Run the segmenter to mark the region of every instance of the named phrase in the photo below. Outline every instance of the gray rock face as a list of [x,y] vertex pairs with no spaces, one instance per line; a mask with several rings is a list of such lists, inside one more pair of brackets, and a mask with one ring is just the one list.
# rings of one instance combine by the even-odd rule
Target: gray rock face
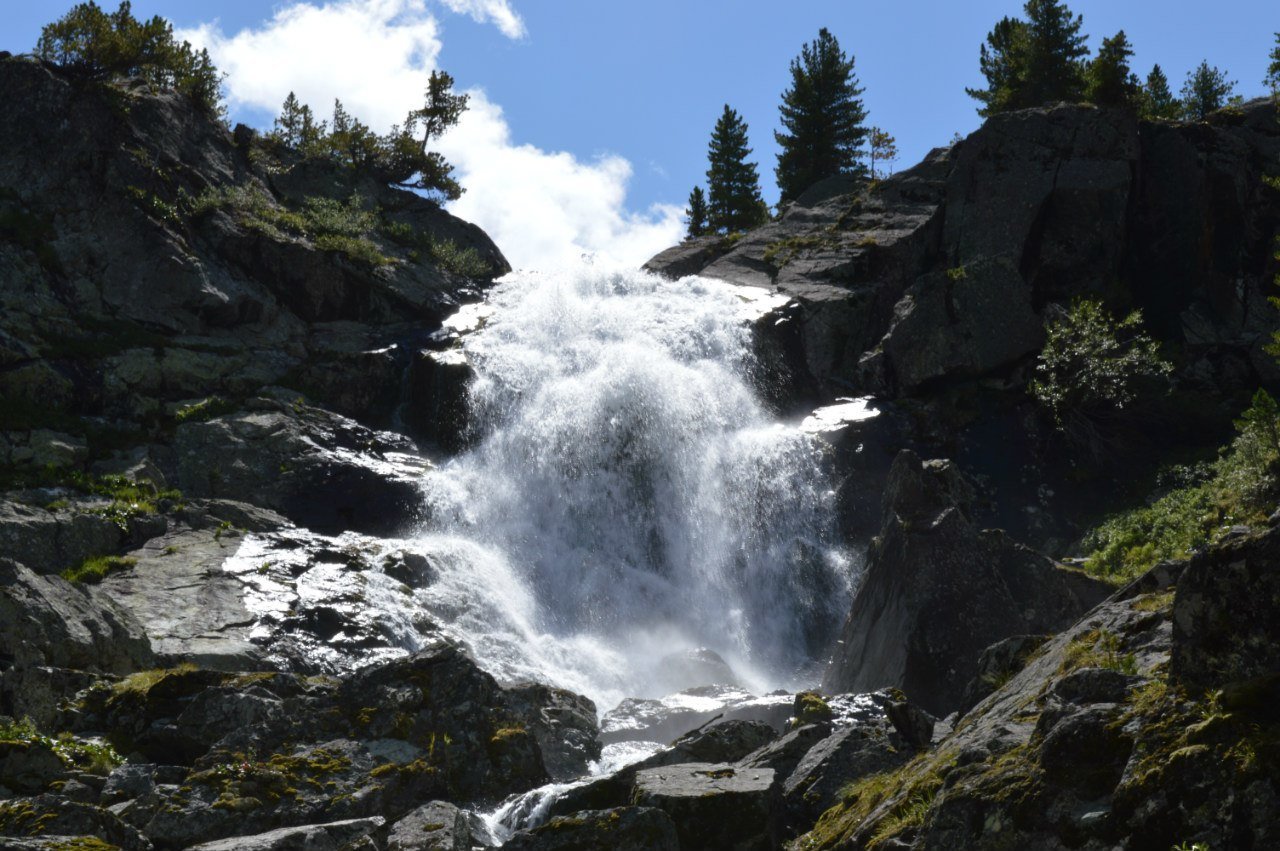
[[578,812],[571,817],[556,817],[537,828],[518,832],[501,847],[516,851],[679,851],[681,846],[672,818],[661,810],[647,807],[622,807],[613,809]]
[[669,749],[659,752],[637,764],[638,769],[692,762],[713,763],[737,762],[772,741],[778,735],[773,727],[761,721],[735,720],[727,720],[717,722],[690,732],[675,740]]
[[689,763],[643,770],[636,775],[634,801],[639,806],[660,809],[674,820],[681,848],[720,849],[773,849],[779,847],[780,835],[779,783],[772,769],[742,768],[730,764]]
[[729,720],[746,720],[761,721],[779,730],[791,716],[792,700],[790,695],[780,694],[757,696],[738,688],[721,686],[708,686],[686,690],[660,699],[627,699],[603,715],[601,723],[601,742],[605,744],[627,741],[647,741],[668,742],[719,717]]
[[596,707],[591,700],[575,693],[537,683],[513,685],[505,690],[507,700],[516,712],[529,720],[529,727],[538,743],[545,767],[552,780],[562,782],[574,779],[586,773],[589,762],[599,759],[601,752]]
[[109,673],[128,673],[154,664],[154,655],[147,639],[136,619],[101,589],[73,585],[57,576],[38,576],[24,566],[0,557],[0,641],[7,665],[20,667],[39,666],[93,670]]
[[788,825],[792,834],[799,832],[838,800],[840,791],[852,781],[896,767],[911,758],[913,751],[896,739],[891,740],[889,725],[882,723],[840,729],[816,744],[805,754],[785,780],[783,790]]
[[21,794],[37,794],[46,790],[53,782],[66,779],[69,773],[62,761],[50,747],[40,742],[0,742],[0,785]]
[[473,843],[466,814],[454,805],[441,801],[436,801],[417,808],[400,819],[391,827],[387,840],[387,851],[470,851]]
[[252,403],[250,412],[179,426],[175,440],[180,488],[194,496],[237,499],[266,506],[315,531],[332,534],[348,530],[382,534],[397,534],[418,518],[422,503],[416,481],[427,465],[409,441],[393,434],[374,432],[340,416],[307,406],[262,400]]
[[120,527],[105,517],[82,513],[73,514],[7,501],[0,501],[0,553],[17,560],[38,573],[55,574],[80,564],[87,558],[117,552],[125,541],[125,536]]
[[949,463],[921,462],[913,453],[904,451],[894,462],[886,489],[884,525],[869,554],[867,571],[841,636],[842,642],[823,679],[825,691],[867,691],[890,686],[902,688],[910,699],[935,715],[944,715],[962,703],[966,686],[975,676],[982,651],[991,644],[1008,636],[1062,629],[1107,594],[1105,584],[1059,567],[1046,558],[1010,542],[999,533],[977,531],[964,514],[965,487]]

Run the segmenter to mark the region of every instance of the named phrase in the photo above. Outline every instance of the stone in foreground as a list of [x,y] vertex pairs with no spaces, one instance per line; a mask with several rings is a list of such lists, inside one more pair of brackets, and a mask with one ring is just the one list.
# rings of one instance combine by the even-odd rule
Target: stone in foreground
[[667,813],[675,821],[681,848],[716,850],[753,851],[780,847],[780,792],[775,773],[770,769],[742,768],[731,764],[689,763],[640,771],[636,777],[633,802],[640,806],[657,808]]

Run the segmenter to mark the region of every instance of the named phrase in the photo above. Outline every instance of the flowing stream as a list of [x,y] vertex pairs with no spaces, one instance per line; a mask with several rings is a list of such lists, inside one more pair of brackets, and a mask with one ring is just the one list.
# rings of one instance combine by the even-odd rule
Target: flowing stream
[[798,425],[778,422],[750,386],[753,360],[749,322],[774,306],[777,296],[695,277],[673,283],[650,274],[585,266],[552,274],[514,273],[491,290],[478,328],[462,337],[462,351],[476,373],[470,387],[472,448],[431,471],[424,485],[432,519],[416,543],[431,554],[439,577],[418,596],[442,626],[466,642],[484,667],[502,679],[535,678],[587,694],[604,712],[624,697],[663,694],[664,656],[702,646],[716,651],[756,690],[807,685],[815,679],[815,666],[848,608],[851,560],[835,543],[832,487],[820,443]]

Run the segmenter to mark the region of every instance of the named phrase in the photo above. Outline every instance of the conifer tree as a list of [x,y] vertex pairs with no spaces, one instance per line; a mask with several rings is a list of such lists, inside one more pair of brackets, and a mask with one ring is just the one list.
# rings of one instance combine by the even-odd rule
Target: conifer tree
[[687,238],[696,238],[705,235],[707,231],[707,208],[705,194],[701,186],[695,186],[689,195],[688,206],[685,212],[687,219]]
[[1084,59],[1087,55],[1086,36],[1080,33],[1083,22],[1081,15],[1073,16],[1065,4],[1056,0],[1027,0],[1024,6],[1026,21],[1004,17],[988,35],[987,42],[980,48],[980,67],[988,82],[987,89],[966,89],[967,93],[983,104],[978,111],[982,116],[1059,101],[1079,101],[1085,92]]
[[1202,61],[1196,69],[1188,74],[1181,92],[1182,110],[1184,119],[1194,121],[1204,119],[1208,114],[1224,107],[1234,91],[1235,81],[1229,81],[1225,72],[1208,65],[1207,61]]
[[1141,116],[1149,120],[1177,120],[1181,114],[1181,105],[1171,92],[1167,78],[1160,66],[1154,65],[1145,82],[1141,96]]
[[780,109],[783,131],[774,134],[780,149],[775,174],[783,202],[793,199],[817,181],[834,175],[861,171],[861,148],[868,131],[864,124],[867,114],[860,96],[863,92],[854,73],[854,58],[845,54],[834,36],[825,28],[821,28],[816,40],[803,46],[800,55],[790,64],[791,86],[784,94]]
[[276,118],[273,123],[272,137],[283,144],[295,147],[300,144],[302,136],[303,108],[293,91],[290,91],[282,105],[280,114]]
[[1268,55],[1270,61],[1264,83],[1270,90],[1274,97],[1280,98],[1280,31],[1275,36],[1276,43]]
[[726,104],[714,128],[708,151],[709,167],[707,172],[708,190],[708,223],[713,230],[732,233],[762,224],[768,217],[767,208],[762,200],[756,163],[746,162],[751,151],[747,143],[747,126],[739,114]]
[[1122,29],[1113,37],[1104,39],[1095,59],[1090,62],[1086,70],[1086,97],[1090,102],[1103,106],[1120,106],[1133,107],[1138,105],[1141,86],[1128,64],[1133,51],[1125,33]]
[[885,171],[877,169],[877,163],[885,164],[895,161],[898,156],[898,150],[896,146],[896,140],[892,135],[878,127],[872,127],[870,131],[869,156],[869,166],[870,176],[874,179],[880,176],[885,176]]

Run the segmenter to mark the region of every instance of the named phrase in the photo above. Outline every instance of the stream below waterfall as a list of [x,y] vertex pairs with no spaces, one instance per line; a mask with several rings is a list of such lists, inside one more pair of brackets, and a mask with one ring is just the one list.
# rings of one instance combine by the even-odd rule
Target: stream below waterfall
[[609,270],[587,264],[556,273],[515,272],[498,282],[459,345],[474,373],[469,389],[471,448],[430,470],[423,484],[430,519],[414,545],[431,556],[436,576],[416,597],[442,628],[467,644],[483,667],[503,680],[536,679],[588,695],[603,712],[625,698],[675,692],[663,659],[694,648],[710,648],[755,692],[812,685],[816,668],[848,608],[855,564],[836,539],[833,489],[820,441],[797,423],[779,422],[750,384],[754,365],[750,324],[784,300],[768,292],[695,277],[672,282],[640,271]]

